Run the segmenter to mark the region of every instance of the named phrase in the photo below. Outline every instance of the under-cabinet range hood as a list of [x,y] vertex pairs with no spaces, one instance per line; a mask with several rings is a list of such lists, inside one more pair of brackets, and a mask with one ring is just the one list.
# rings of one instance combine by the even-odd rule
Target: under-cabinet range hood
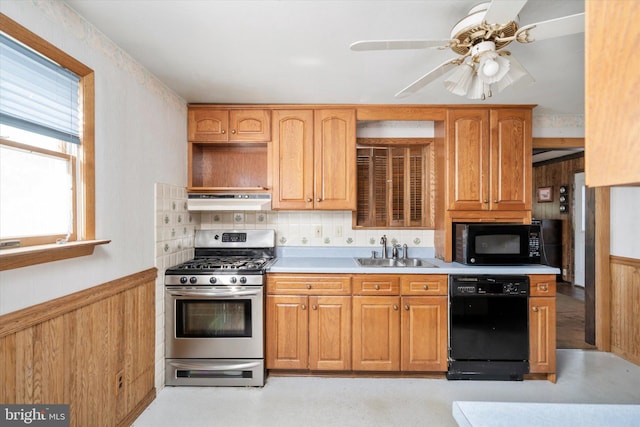
[[188,211],[264,211],[271,210],[271,194],[265,193],[199,193],[197,194],[193,193],[188,195]]

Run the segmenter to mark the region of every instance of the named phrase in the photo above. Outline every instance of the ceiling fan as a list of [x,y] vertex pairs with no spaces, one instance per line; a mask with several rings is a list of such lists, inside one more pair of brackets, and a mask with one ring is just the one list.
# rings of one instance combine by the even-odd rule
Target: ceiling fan
[[469,10],[468,14],[457,23],[451,31],[450,39],[422,40],[369,40],[353,42],[350,47],[353,51],[437,48],[452,50],[460,56],[446,61],[424,75],[397,93],[395,97],[403,97],[413,94],[438,78],[454,70],[444,81],[445,88],[456,95],[466,96],[471,99],[485,99],[491,96],[491,88],[494,83],[499,91],[524,77],[534,81],[530,75],[507,50],[501,50],[513,41],[528,43],[540,40],[584,32],[584,12],[548,20],[519,27],[518,14],[528,0],[493,0],[478,4]]

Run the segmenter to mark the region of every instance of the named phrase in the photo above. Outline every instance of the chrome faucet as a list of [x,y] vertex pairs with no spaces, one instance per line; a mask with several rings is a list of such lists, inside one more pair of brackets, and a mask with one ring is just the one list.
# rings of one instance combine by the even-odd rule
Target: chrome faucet
[[380,241],[380,243],[382,246],[382,258],[385,259],[387,258],[387,239],[386,235],[383,235]]
[[392,249],[392,257],[393,259],[397,259],[398,257],[398,248],[401,246],[398,244],[393,244]]
[[403,251],[403,259],[407,259],[408,257],[408,246],[405,242],[402,247]]

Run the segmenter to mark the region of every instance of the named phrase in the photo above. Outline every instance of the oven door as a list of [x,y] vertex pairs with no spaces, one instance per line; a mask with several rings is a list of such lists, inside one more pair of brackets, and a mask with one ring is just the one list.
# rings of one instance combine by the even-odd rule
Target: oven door
[[263,287],[248,287],[204,287],[197,289],[186,289],[178,287],[166,287],[165,309],[166,321],[165,325],[166,347],[166,358],[263,358]]

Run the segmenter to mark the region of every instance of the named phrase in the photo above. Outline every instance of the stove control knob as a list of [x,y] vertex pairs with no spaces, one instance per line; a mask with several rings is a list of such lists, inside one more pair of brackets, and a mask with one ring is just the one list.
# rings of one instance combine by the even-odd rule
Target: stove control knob
[[209,281],[211,284],[215,284],[217,281],[216,277],[210,277]]
[[247,278],[246,277],[242,277],[238,280],[240,280],[240,283],[245,284],[247,282]]
[[182,284],[186,284],[188,280],[187,277],[183,276],[181,277],[180,278],[180,283]]
[[193,276],[191,278],[190,276],[189,282],[192,284],[196,284],[197,282],[197,277]]
[[237,278],[235,277],[231,277],[230,280],[231,283],[234,284],[237,282]]

